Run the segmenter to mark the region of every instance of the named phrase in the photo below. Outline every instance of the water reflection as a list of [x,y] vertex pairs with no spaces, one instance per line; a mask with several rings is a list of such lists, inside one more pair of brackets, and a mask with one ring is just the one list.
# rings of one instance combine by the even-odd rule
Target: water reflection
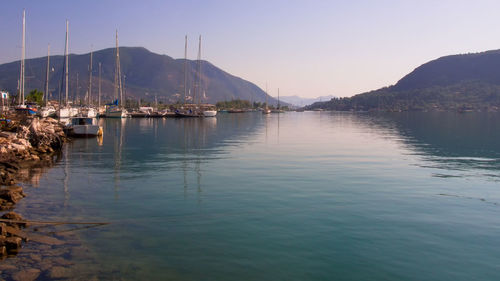
[[[224,146],[236,146],[258,129],[262,121],[260,115],[244,114],[229,114],[223,117],[215,118],[158,119],[107,119],[103,121],[104,138],[99,149],[95,147],[87,147],[86,151],[92,151],[89,161],[93,161],[96,167],[101,168],[103,172],[109,169],[107,159],[112,160],[113,182],[115,198],[119,200],[119,193],[122,181],[136,178],[146,178],[151,175],[176,171],[182,172],[183,178],[183,186],[187,193],[189,185],[195,185],[197,192],[201,194],[204,165],[212,160],[224,157]],[[192,174],[194,181],[189,183]]]
[[444,173],[434,173],[435,177],[458,177],[474,175],[486,176],[494,180],[500,180],[500,175],[498,171],[500,167],[500,132],[499,113],[468,113],[464,114],[445,112],[411,112],[409,113],[391,113],[371,115],[373,124],[381,129],[391,133],[396,132],[401,137],[401,141],[407,145],[415,154],[421,157],[424,162],[419,166],[441,169]]
[[33,187],[39,187],[40,181],[45,173],[51,169],[54,165],[62,160],[63,153],[57,152],[50,156],[46,157],[38,163],[35,163],[26,167],[20,167],[16,176],[19,182],[26,183],[30,184]]

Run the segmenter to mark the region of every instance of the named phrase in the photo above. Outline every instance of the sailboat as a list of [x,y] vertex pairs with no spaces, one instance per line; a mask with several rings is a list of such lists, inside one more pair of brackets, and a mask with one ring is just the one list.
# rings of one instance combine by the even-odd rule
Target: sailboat
[[271,111],[268,107],[268,101],[267,86],[267,82],[266,84],[266,100],[265,107],[262,111],[263,114],[270,114],[271,112]]
[[115,89],[115,101],[106,105],[106,109],[105,116],[108,118],[119,118],[126,117],[126,112],[122,109],[123,93],[121,77],[120,60],[119,56],[118,37],[118,32],[116,29],[116,45],[115,77],[114,83]]
[[32,108],[26,105],[25,102],[25,10],[23,10],[22,31],[22,46],[21,63],[20,68],[19,91],[19,102],[18,106],[15,107],[16,112],[23,114],[35,114],[36,112],[36,108]]
[[90,54],[89,75],[89,82],[87,94],[87,98],[86,105],[82,110],[81,115],[90,118],[95,118],[97,115],[97,111],[92,105],[92,71],[93,59],[93,55],[92,48]]
[[203,92],[203,96],[201,95],[203,86],[202,84],[201,59],[201,34],[199,37],[199,47],[197,61],[198,66],[197,70],[198,88],[198,94],[199,96],[198,101],[198,105],[199,109],[202,113],[203,118],[204,117],[215,117],[217,113],[217,111],[215,105],[207,104],[202,104],[201,106],[199,101],[203,98],[204,99],[206,99],[206,95],[204,89]]
[[[185,36],[185,49],[184,70],[184,102],[182,108],[176,109],[174,113],[175,113],[175,117],[181,117],[179,118],[190,117],[199,117],[201,116],[196,107],[197,106],[191,105],[186,105],[187,93],[187,36]],[[195,100],[196,92],[193,96],[193,102],[195,102]],[[201,35],[200,37],[200,48],[201,46]]]
[[284,113],[284,111],[280,109],[280,105],[279,94],[279,87],[278,90],[278,101],[277,108],[270,111],[273,113]]
[[48,45],[47,60],[46,78],[45,85],[45,92],[43,97],[43,101],[45,105],[40,111],[39,113],[41,117],[50,117],[56,114],[56,111],[54,107],[48,104],[49,98],[49,84],[50,64],[50,45]]
[[[67,118],[78,115],[78,109],[70,107],[68,102],[69,98],[69,69],[68,71],[69,64],[68,60],[69,44],[69,23],[66,19],[66,28],[65,51],[64,63],[63,67],[64,71],[63,72],[64,78],[61,82],[61,87],[59,93],[59,108],[57,114],[58,118]],[[62,99],[61,92],[63,82],[65,85],[65,103],[63,108]]]

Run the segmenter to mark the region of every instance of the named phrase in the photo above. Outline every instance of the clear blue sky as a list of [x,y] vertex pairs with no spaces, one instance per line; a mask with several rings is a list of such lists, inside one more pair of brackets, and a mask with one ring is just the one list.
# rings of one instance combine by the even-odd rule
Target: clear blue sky
[[184,35],[189,37],[189,58],[196,59],[197,35],[203,35],[203,58],[230,73],[250,81],[264,88],[267,80],[270,94],[275,96],[279,86],[281,95],[297,95],[307,97],[326,95],[348,96],[390,85],[423,63],[444,55],[500,49],[500,1],[425,0],[417,1],[394,0],[310,1],[278,0],[161,1],[97,0],[78,1],[58,0],[44,1],[2,0],[0,12],[0,64],[20,59],[22,9],[27,8],[27,58],[45,56],[48,42],[52,53],[62,54],[64,45],[65,19],[70,20],[70,53],[88,53],[92,44],[95,50],[114,46],[114,30],[119,29],[120,46],[143,46],[154,52],[178,58],[183,57]]

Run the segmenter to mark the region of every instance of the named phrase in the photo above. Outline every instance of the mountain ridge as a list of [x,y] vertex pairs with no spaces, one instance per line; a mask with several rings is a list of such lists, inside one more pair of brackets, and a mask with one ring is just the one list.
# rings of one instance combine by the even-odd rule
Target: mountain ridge
[[335,98],[327,102],[315,103],[304,108],[308,109],[355,110],[368,111],[372,110],[395,111],[428,110],[453,110],[496,111],[500,109],[500,50],[490,50],[485,52],[451,55],[445,56],[432,60],[421,65],[408,74],[404,76],[394,85],[356,95],[349,98]]
[[[126,98],[152,100],[157,96],[160,102],[171,103],[182,102],[184,91],[184,65],[185,59],[175,59],[165,54],[156,54],[143,47],[120,47],[120,62]],[[197,90],[197,101],[205,92],[206,98],[202,102],[214,103],[218,101],[237,99],[265,102],[266,98],[266,93],[256,85],[240,77],[235,76],[219,68],[205,60],[201,60],[202,86],[203,91]],[[92,96],[97,98],[98,86],[98,63],[102,62],[102,100],[113,100],[114,88],[115,48],[107,48],[93,52],[93,75]],[[83,98],[88,90],[90,52],[86,54],[69,54],[70,98],[74,100],[75,96]],[[46,67],[46,57],[26,59],[26,93],[35,88],[43,91],[45,87]],[[20,60],[0,65],[0,89],[6,90],[12,93],[17,93],[17,83],[20,70]],[[49,91],[52,99],[57,99],[59,95],[59,85],[62,78],[62,67],[64,56],[60,55],[52,55],[50,59],[50,68],[54,70],[50,74]],[[188,86],[186,92],[194,94],[197,60],[188,60],[187,69]],[[277,100],[268,95],[269,104],[276,104]]]

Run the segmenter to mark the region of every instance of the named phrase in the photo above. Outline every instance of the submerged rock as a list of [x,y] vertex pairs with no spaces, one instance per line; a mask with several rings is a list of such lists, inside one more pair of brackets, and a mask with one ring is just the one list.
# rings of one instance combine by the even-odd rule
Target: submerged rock
[[36,280],[39,276],[41,272],[39,269],[33,268],[29,268],[22,271],[17,272],[12,275],[12,279],[16,281],[31,281]]
[[52,279],[57,279],[68,278],[71,276],[71,272],[68,268],[60,266],[54,266],[48,270],[48,277]]
[[6,249],[8,254],[16,254],[19,250],[21,248],[22,240],[20,237],[6,237],[4,241]]

